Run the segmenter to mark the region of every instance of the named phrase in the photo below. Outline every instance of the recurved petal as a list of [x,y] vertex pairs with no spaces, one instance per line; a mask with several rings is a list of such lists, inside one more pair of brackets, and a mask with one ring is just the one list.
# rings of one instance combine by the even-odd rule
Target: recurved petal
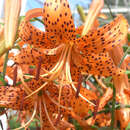
[[116,18],[110,23],[102,27],[97,29],[98,30],[91,31],[86,35],[82,37],[77,39],[76,42],[76,43],[78,50],[82,51],[83,54],[98,53],[102,52],[106,52],[106,51],[111,49],[113,47],[121,43],[122,44],[123,44],[125,40],[123,39],[126,39],[128,30],[128,24],[126,19],[121,15],[120,15]]
[[50,55],[45,55],[42,51],[34,48],[26,47],[28,48],[23,48],[18,55],[13,57],[12,60],[13,58],[14,62],[22,66],[23,65],[38,65],[38,64],[40,61],[40,56],[42,60],[42,67],[45,67],[43,68],[48,70],[55,65],[58,60],[60,56],[60,53],[57,53],[59,54],[48,56]]
[[37,17],[42,16],[42,9],[38,8],[30,10],[29,10],[26,15],[25,18],[20,25],[19,30],[19,36],[24,42],[32,45],[37,48],[53,48],[57,46],[56,44],[51,43],[50,39],[49,41],[48,38],[48,37],[46,33],[37,28],[33,26],[30,22],[31,19]]
[[72,15],[70,9],[69,4],[67,0],[46,0],[45,4],[44,2],[43,16],[43,20],[45,25],[46,31],[47,31],[49,35],[49,39],[55,43],[57,42],[61,42],[66,43],[73,40],[74,38],[75,40],[75,29],[73,19],[72,20]]
[[10,87],[6,86],[2,86],[1,88],[0,86],[0,107],[4,107],[9,108],[16,110],[28,110],[32,108],[33,108],[33,100],[29,99],[31,98],[25,99],[24,98],[26,95],[23,89],[22,89],[18,87],[14,87],[8,86]]
[[[84,100],[80,97],[76,98],[76,96],[73,96],[71,99],[71,104],[74,112],[78,115],[83,118],[84,117],[88,115],[88,111],[91,110],[93,110],[94,107],[89,103]],[[90,101],[92,101],[97,99],[97,97],[95,93],[87,89],[82,86],[80,86],[80,93],[86,98]]]
[[116,67],[113,61],[107,53],[98,53],[100,54],[95,54],[87,55],[84,57],[83,57],[80,55],[75,56],[79,59],[80,57],[80,60],[76,60],[76,58],[73,58],[73,61],[77,67],[78,67],[81,72],[86,72],[84,73],[90,74],[102,76],[113,76],[115,75],[119,76],[124,73],[124,71]]
[[[80,84],[79,83],[79,79],[81,75],[80,71],[80,67],[77,67],[72,61],[71,64],[71,68],[70,66],[71,70],[71,77],[73,81],[74,82],[76,87],[78,87],[78,83],[80,85],[80,89],[79,91],[81,95],[85,98],[90,101],[98,99],[97,98],[97,97],[95,93],[89,90],[88,90],[85,88]],[[89,103],[81,98],[80,96],[76,97],[76,94],[73,90],[73,96],[71,98],[71,103],[73,110],[75,113],[83,118],[85,116],[87,116],[89,109],[93,110],[93,106]],[[82,81],[81,82],[82,84]]]

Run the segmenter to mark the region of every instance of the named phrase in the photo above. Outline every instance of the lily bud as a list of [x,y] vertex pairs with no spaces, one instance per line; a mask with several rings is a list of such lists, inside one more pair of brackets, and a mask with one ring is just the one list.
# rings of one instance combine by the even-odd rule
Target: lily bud
[[5,47],[6,49],[10,49],[13,45],[15,40],[16,32],[17,32],[18,24],[19,16],[21,8],[21,0],[5,0],[5,29],[4,33],[5,39]]

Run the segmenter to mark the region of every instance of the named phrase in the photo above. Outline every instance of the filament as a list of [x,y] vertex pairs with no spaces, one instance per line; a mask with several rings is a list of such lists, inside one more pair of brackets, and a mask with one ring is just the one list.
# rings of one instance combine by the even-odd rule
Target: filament
[[34,106],[34,110],[31,118],[27,123],[20,127],[13,130],[19,130],[28,126],[29,126],[29,125],[33,120],[36,114],[37,106],[37,101],[36,101]]

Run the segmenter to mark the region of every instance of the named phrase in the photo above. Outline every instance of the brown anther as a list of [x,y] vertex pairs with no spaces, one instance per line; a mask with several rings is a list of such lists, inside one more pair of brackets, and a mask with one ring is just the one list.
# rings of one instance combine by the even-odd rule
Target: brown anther
[[56,127],[61,118],[61,113],[59,113],[54,124]]
[[17,76],[17,65],[14,69],[13,76],[13,86],[16,86]]
[[95,119],[98,111],[99,104],[99,100],[95,100],[93,101],[96,106],[95,105],[94,109],[93,116],[94,114],[93,119]]
[[37,66],[36,76],[36,80],[39,80],[40,71],[41,69],[41,65],[43,60],[42,57],[39,57],[39,62]]
[[76,98],[78,98],[79,97],[80,89],[81,84],[83,80],[83,76],[81,75],[80,74],[78,81],[77,87]]
[[25,93],[23,93],[22,100],[20,104],[20,110],[23,110],[23,106],[25,95]]

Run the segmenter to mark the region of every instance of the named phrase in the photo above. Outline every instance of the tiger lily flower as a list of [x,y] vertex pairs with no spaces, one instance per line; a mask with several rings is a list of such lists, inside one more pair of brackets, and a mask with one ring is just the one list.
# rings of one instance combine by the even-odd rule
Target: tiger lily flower
[[[69,83],[74,89],[76,91],[75,83],[77,83],[80,75],[84,74],[83,73],[96,75],[109,76],[117,75],[119,76],[125,72],[118,68],[117,68],[108,54],[107,51],[111,49],[115,46],[122,42],[127,35],[128,28],[128,24],[125,18],[120,14],[115,20],[108,24],[104,26],[93,31],[89,31],[85,36],[77,38],[78,31],[75,28],[68,2],[64,0],[59,0],[55,1],[51,0],[47,0],[44,4],[44,9],[34,9],[27,12],[26,16],[19,29],[19,35],[24,42],[29,44],[33,46],[33,48],[27,49],[24,48],[20,54],[16,57],[14,59],[15,62],[19,63],[19,65],[35,65],[38,61],[39,57],[42,57],[43,61],[42,62],[42,67],[45,71],[45,73],[39,76],[46,78],[50,81],[58,79],[62,79],[65,83]],[[31,19],[42,15],[45,27],[45,32],[41,31],[32,25],[29,21]]]
[[[29,122],[24,126],[27,126],[34,117],[37,111],[41,112],[40,113],[41,123],[42,125],[42,120],[46,122],[45,124],[45,128],[50,128],[50,123],[54,130],[55,128],[51,120],[53,120],[53,113],[57,114],[57,110],[59,107],[63,108],[71,106],[74,112],[80,116],[84,116],[88,110],[88,105],[85,101],[93,104],[89,101],[96,97],[88,91],[81,87],[79,94],[79,99],[74,96],[76,90],[76,84],[78,86],[79,78],[83,73],[96,75],[111,76],[115,75],[119,76],[125,72],[115,66],[112,60],[109,56],[107,52],[109,50],[113,47],[117,45],[127,36],[127,32],[128,28],[126,19],[121,15],[109,24],[95,30],[89,31],[85,36],[81,37],[77,37],[79,34],[78,29],[79,28],[75,29],[74,24],[69,6],[67,0],[46,0],[43,9],[35,9],[28,11],[24,20],[20,26],[19,31],[19,36],[22,40],[22,41],[31,45],[31,47],[23,48],[19,54],[13,58],[16,63],[24,70],[24,66],[35,65],[36,67],[42,57],[40,69],[44,72],[39,72],[40,77],[37,78],[32,74],[33,79],[31,81],[31,85],[28,83],[23,85],[23,90],[25,94],[25,105],[23,102],[23,106],[29,110],[34,106],[34,112]],[[11,108],[20,110],[20,104],[17,105],[16,100],[22,102],[22,92],[19,94],[20,88],[9,87],[6,92],[4,87],[2,87],[1,93],[5,96],[3,97],[0,105]],[[41,31],[32,25],[29,20],[35,17],[38,17],[43,15],[43,19],[45,27],[45,32]],[[59,82],[59,86],[54,84],[54,80]],[[40,98],[37,96],[42,90],[42,95]],[[68,90],[72,96],[68,97]],[[66,115],[66,112],[62,111],[62,115]],[[78,108],[87,108],[82,111]],[[19,95],[17,100],[16,98],[15,95]],[[44,81],[39,83],[39,79]],[[89,94],[92,95],[89,99]],[[10,98],[5,98],[4,97],[12,97]],[[13,95],[10,95],[12,91]],[[55,105],[52,105],[52,101]],[[68,101],[70,98],[71,102]],[[87,107],[82,107],[82,105],[85,106]],[[33,97],[32,95],[37,95]],[[57,100],[57,102],[54,101]],[[39,110],[36,109],[39,108]]]
[[[61,119],[65,118],[67,118],[71,111],[72,111],[78,115],[83,118],[84,117],[89,114],[88,113],[89,109],[93,110],[93,107],[88,103],[80,98],[76,98],[74,94],[75,92],[69,87],[71,86],[63,86],[62,88],[62,92],[59,103],[59,94],[60,86],[55,84],[52,82],[51,82],[37,95],[27,98],[26,99],[27,94],[25,90],[24,85],[16,86],[4,86],[0,87],[0,96],[1,94],[0,106],[3,107],[10,108],[14,110],[30,112],[28,113],[32,114],[32,116],[29,121],[19,128],[16,129],[20,129],[24,127],[28,127],[34,117],[38,118],[40,120],[41,128],[53,130],[57,128],[59,125],[58,126],[54,123],[57,119],[57,117],[55,115],[61,114],[61,117],[63,118],[59,119],[58,123],[62,121]],[[26,83],[30,91],[34,91],[40,87],[45,81],[41,78],[37,80],[35,79],[33,79]],[[81,94],[88,98],[90,100],[95,100],[97,97],[94,92],[89,91],[91,90],[86,90],[86,89],[82,87],[81,90]]]

